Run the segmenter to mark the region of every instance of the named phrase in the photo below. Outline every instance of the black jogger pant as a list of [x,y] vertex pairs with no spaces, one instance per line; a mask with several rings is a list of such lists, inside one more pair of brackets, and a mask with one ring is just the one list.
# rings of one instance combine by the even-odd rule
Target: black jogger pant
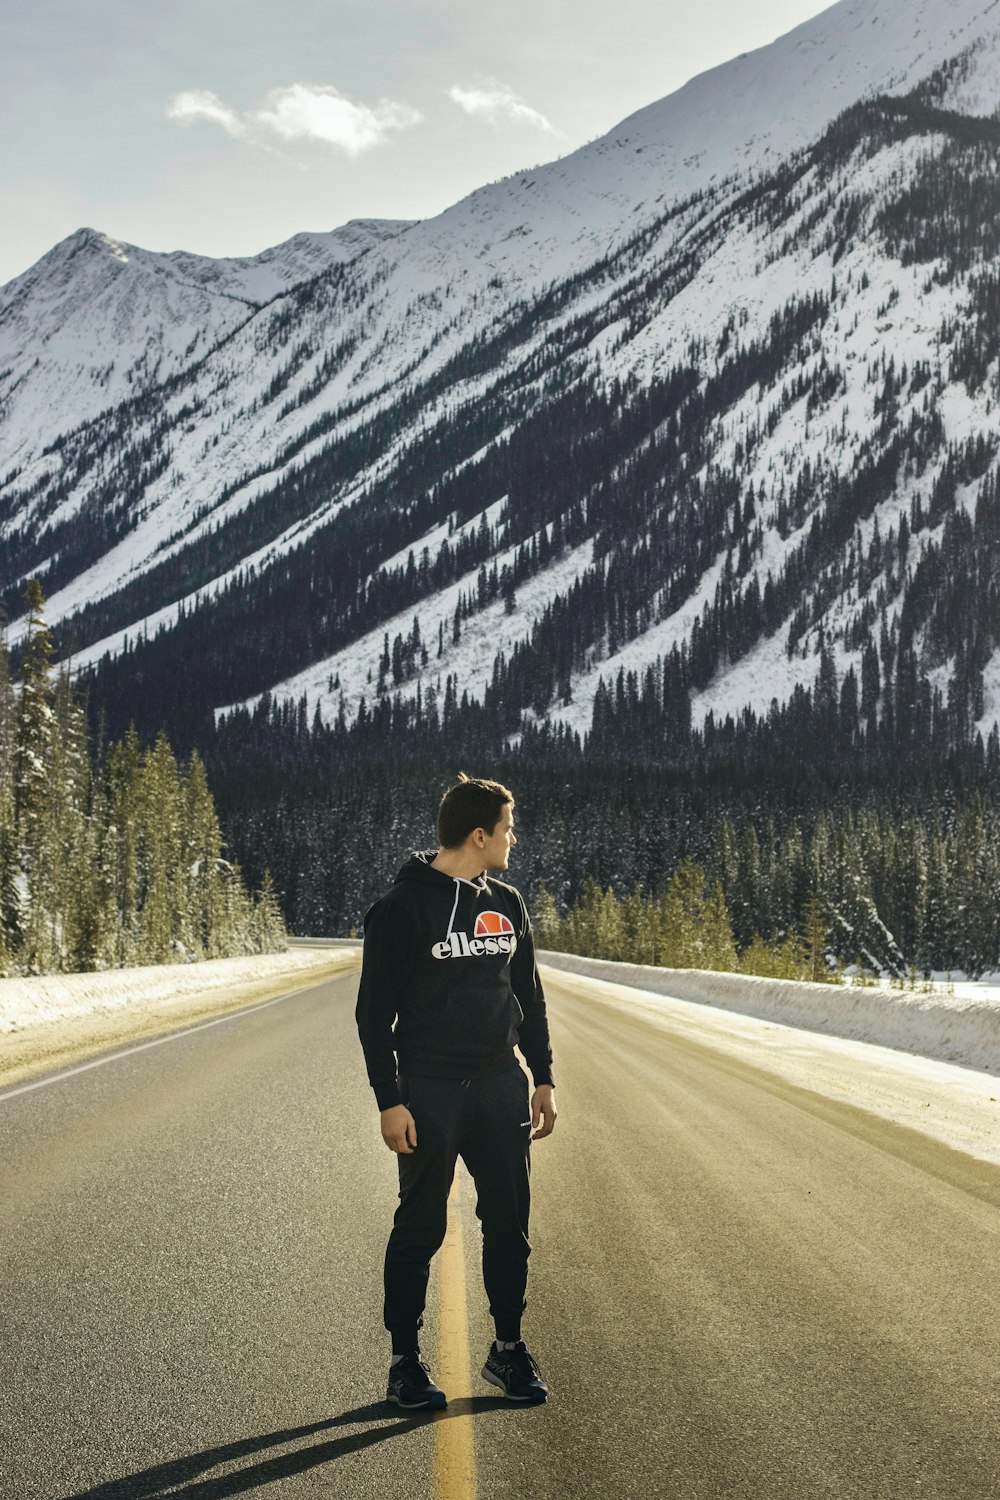
[[447,1201],[459,1155],[474,1179],[483,1237],[483,1278],[498,1339],[519,1339],[527,1278],[531,1118],[527,1076],[518,1064],[509,1070],[486,1078],[466,1080],[400,1076],[400,1090],[416,1124],[417,1146],[413,1154],[398,1154],[400,1200],[386,1250],[384,1320],[398,1352],[414,1347],[425,1304],[430,1262],[446,1236]]

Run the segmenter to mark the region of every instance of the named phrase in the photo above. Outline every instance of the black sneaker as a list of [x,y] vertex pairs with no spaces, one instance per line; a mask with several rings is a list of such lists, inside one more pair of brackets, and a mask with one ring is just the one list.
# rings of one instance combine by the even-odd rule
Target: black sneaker
[[429,1408],[436,1409],[444,1408],[447,1404],[445,1393],[435,1384],[430,1375],[430,1366],[421,1358],[419,1350],[405,1356],[389,1369],[386,1399],[405,1409]]
[[546,1401],[549,1391],[548,1385],[542,1378],[538,1367],[523,1341],[518,1341],[513,1349],[497,1350],[495,1342],[491,1345],[489,1355],[481,1373],[486,1380],[501,1389],[506,1398],[537,1404]]

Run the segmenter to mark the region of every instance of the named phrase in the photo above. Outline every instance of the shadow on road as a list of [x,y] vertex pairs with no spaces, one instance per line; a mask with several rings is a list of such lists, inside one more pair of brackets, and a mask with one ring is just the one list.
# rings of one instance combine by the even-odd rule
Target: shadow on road
[[[122,1478],[111,1480],[70,1496],[65,1500],[141,1500],[169,1493],[172,1500],[187,1497],[208,1500],[241,1494],[257,1487],[302,1472],[373,1445],[433,1420],[430,1413],[405,1413],[380,1401],[350,1410],[335,1417],[301,1426],[258,1435],[181,1457]],[[211,1468],[341,1426],[352,1426],[364,1423],[379,1423],[377,1427],[336,1438],[264,1460],[235,1472],[178,1488]]]
[[[429,1423],[512,1406],[501,1398],[483,1397],[457,1398],[443,1412],[404,1412],[380,1400],[325,1420],[243,1439],[189,1455],[66,1496],[64,1500],[152,1500],[169,1494],[171,1500],[222,1500],[315,1468]],[[198,1480],[198,1476],[211,1468],[341,1426],[355,1426],[368,1423],[380,1425],[269,1458],[226,1475]]]

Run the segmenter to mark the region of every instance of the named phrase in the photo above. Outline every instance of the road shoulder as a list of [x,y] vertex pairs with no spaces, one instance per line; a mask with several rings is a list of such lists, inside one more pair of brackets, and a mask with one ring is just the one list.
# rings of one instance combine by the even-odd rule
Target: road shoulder
[[256,978],[174,995],[143,996],[140,992],[126,1005],[45,1019],[0,1036],[0,1092],[133,1043],[179,1031],[188,1026],[296,992],[311,989],[360,967],[359,950],[339,950],[318,956],[316,963],[304,967],[300,962]]
[[546,986],[583,1000],[633,1014],[654,1026],[690,1038],[808,1092],[840,1102],[917,1131],[981,1161],[1000,1166],[1000,1081],[992,1074],[866,1042],[827,1035],[690,1001],[543,966],[541,970]]

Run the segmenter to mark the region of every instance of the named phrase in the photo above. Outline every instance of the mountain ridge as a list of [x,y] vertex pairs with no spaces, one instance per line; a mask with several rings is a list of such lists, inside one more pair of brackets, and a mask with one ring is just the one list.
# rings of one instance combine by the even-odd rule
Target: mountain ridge
[[[441,696],[446,678],[485,702],[497,681],[507,682],[510,731],[540,718],[587,730],[603,675],[643,670],[680,649],[703,664],[687,683],[697,713],[731,713],[810,683],[825,648],[840,679],[862,663],[857,623],[870,609],[898,634],[910,587],[874,546],[918,506],[932,507],[953,447],[998,436],[993,379],[962,319],[988,320],[986,216],[962,197],[959,156],[989,198],[992,115],[1000,98],[996,4],[845,0],[778,42],[703,76],[565,160],[504,181],[273,298],[165,384],[67,437],[24,469],[1,502],[8,608],[16,604],[16,573],[41,572],[53,614],[77,632],[81,668],[111,650],[123,654],[122,683],[167,654],[141,640],[166,625],[177,648],[205,659],[213,620],[241,621],[250,641],[240,668],[205,667],[200,692],[215,711],[277,693],[350,717],[385,694]],[[810,58],[782,88],[828,79],[781,130],[732,144],[731,117],[749,97],[763,120],[774,111],[782,58]],[[741,79],[699,161],[665,136],[734,78]],[[979,246],[966,266],[937,223],[919,221],[921,193],[958,201],[962,232]],[[980,670],[983,725],[1000,704],[1000,679],[991,649]],[[289,642],[282,665],[246,616],[268,610]],[[662,162],[646,155],[654,132],[690,192],[666,201]],[[937,528],[909,528],[913,579],[929,566]],[[722,620],[752,619],[757,640],[705,647]],[[619,621],[587,616],[600,590],[633,602]],[[809,140],[798,139],[858,83],[846,66],[859,57],[862,89]],[[555,659],[565,654],[554,618],[578,643],[544,675],[534,659],[549,640]],[[917,484],[905,472],[919,449],[933,477]],[[984,492],[990,462],[969,480],[968,510]],[[547,449],[580,479],[574,496]],[[881,46],[859,46],[858,32],[875,24]],[[613,194],[605,184],[626,159],[631,168]],[[851,466],[859,464],[871,492],[859,497]],[[883,569],[861,587],[874,550]],[[255,691],[227,693],[257,672]],[[743,170],[723,170],[745,148]],[[952,376],[964,359],[976,378]]]
[[[408,221],[359,220],[325,234],[302,233],[253,257],[215,259],[182,252],[151,252],[85,227],[58,243],[32,267],[0,288],[0,473],[6,473],[32,455],[30,444],[43,420],[52,438],[72,430],[138,390],[151,389],[203,356],[243,320],[285,290],[367,252],[381,240],[408,228]],[[54,394],[64,415],[53,429]]]

